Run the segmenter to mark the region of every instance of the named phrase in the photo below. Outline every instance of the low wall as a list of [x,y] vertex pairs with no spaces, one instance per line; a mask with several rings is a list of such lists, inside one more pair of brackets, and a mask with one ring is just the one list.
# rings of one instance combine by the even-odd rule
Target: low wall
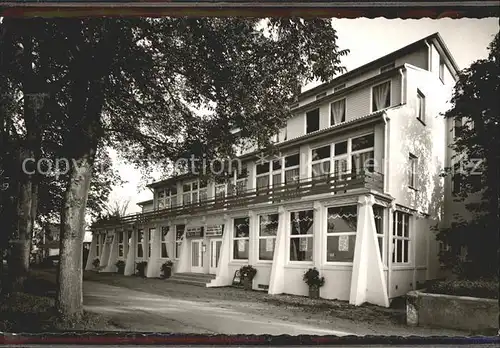
[[426,293],[422,291],[412,291],[407,294],[407,303],[406,307],[407,315],[407,324],[411,326],[425,326],[474,331],[475,330],[494,329],[498,328],[499,314],[499,307],[498,300],[479,298]]

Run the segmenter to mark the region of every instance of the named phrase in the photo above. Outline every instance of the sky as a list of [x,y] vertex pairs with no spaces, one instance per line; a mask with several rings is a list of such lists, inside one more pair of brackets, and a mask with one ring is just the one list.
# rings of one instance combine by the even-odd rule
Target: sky
[[[349,71],[436,32],[440,33],[461,70],[479,59],[486,58],[488,54],[487,47],[499,29],[499,18],[471,19],[405,19],[387,19],[383,18],[371,19],[361,18],[359,19],[332,19],[333,25],[337,32],[338,38],[337,43],[340,49],[349,49],[350,53],[340,61]],[[114,187],[109,200],[111,204],[130,200],[127,213],[133,213],[141,210],[136,203],[153,198],[153,193],[145,187],[140,172],[119,158],[115,151],[111,153],[114,165],[122,178],[127,182],[123,185]],[[307,89],[314,87],[317,83],[305,87]]]

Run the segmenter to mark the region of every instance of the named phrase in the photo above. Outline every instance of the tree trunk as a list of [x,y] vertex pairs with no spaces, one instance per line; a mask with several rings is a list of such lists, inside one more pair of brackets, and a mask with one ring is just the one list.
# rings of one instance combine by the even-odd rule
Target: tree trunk
[[84,222],[86,206],[92,171],[93,154],[89,153],[76,160],[70,172],[68,185],[65,194],[61,217],[61,227],[60,258],[58,270],[58,290],[56,300],[56,307],[60,315],[64,317],[71,317],[80,316],[83,311],[82,274],[82,250],[84,234]]
[[[8,261],[8,272],[11,283],[11,291],[15,292],[22,291],[24,283],[28,275],[29,267],[30,240],[32,228],[32,219],[31,215],[32,209],[32,182],[24,173],[20,173],[21,177],[18,194],[17,213],[17,225],[15,233],[11,241],[11,249]],[[29,151],[23,151],[20,158],[25,158],[29,157]]]

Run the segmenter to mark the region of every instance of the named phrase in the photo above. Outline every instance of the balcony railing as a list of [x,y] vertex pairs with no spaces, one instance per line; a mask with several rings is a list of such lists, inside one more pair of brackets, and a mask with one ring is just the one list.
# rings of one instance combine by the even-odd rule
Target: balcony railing
[[217,210],[230,210],[236,208],[247,206],[262,205],[297,200],[303,197],[329,193],[333,193],[346,192],[355,189],[365,188],[379,191],[383,191],[383,174],[375,172],[370,172],[366,171],[357,173],[329,174],[312,178],[301,179],[294,182],[281,185],[243,191],[233,194],[229,194],[224,197],[219,197],[194,203],[179,205],[164,209],[157,210],[125,216],[118,221],[114,219],[113,221],[99,221],[94,224],[93,227],[115,226],[121,224],[144,223],[148,221],[160,218],[183,215],[189,215]]

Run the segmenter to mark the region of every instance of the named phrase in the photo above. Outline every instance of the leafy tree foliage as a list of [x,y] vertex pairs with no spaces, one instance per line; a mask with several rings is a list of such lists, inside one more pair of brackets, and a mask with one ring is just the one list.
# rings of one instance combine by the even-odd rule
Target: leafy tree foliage
[[327,80],[343,70],[340,66],[340,57],[348,53],[336,46],[336,33],[328,19],[283,19],[201,18],[122,19],[96,18],[81,20],[44,20],[40,19],[24,20],[8,18],[3,22],[15,35],[11,37],[8,51],[13,62],[8,66],[12,79],[22,79],[26,73],[17,66],[14,46],[27,37],[32,39],[34,56],[44,68],[34,74],[42,89],[49,93],[43,125],[51,127],[51,135],[44,134],[47,139],[54,137],[61,140],[63,157],[76,160],[68,175],[63,197],[61,220],[61,252],[59,272],[59,287],[56,304],[61,314],[70,315],[82,313],[81,277],[81,246],[83,235],[83,219],[98,145],[113,146],[126,158],[141,168],[166,166],[167,162],[192,153],[198,156],[230,155],[237,138],[229,131],[236,127],[241,129],[241,138],[266,146],[271,135],[275,134],[290,115],[287,105],[298,96],[301,84],[313,79]]
[[[500,144],[500,111],[498,97],[500,90],[500,34],[497,34],[489,47],[488,59],[478,60],[459,74],[459,79],[455,86],[452,102],[452,108],[443,115],[455,122],[455,138],[451,148],[454,152],[455,165],[450,170],[453,174],[454,185],[461,190],[455,197],[463,202],[472,214],[472,220],[457,216],[451,227],[440,231],[437,238],[449,245],[451,249],[441,255],[444,262],[455,266],[457,272],[466,277],[490,277],[498,274],[498,226],[500,225],[499,212]],[[467,250],[467,262],[457,261],[456,255],[460,248],[465,246]]]

